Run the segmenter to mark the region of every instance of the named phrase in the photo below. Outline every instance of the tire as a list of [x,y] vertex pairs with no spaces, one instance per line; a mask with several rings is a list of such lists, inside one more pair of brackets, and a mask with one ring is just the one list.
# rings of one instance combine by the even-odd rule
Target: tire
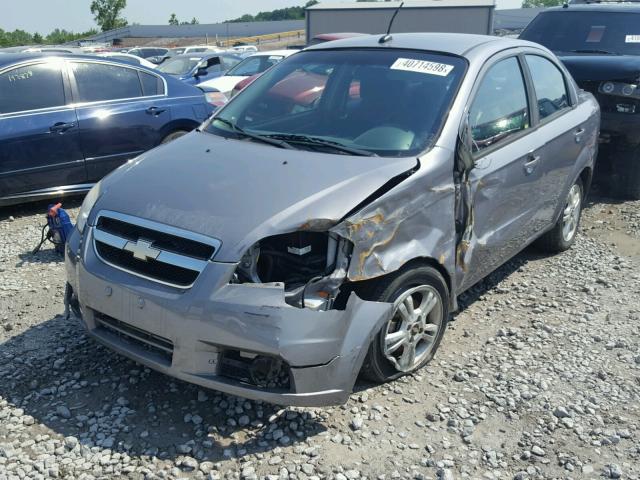
[[614,155],[611,155],[610,159],[612,172],[607,182],[607,193],[614,198],[619,198],[635,200],[640,200],[640,147],[631,147],[627,148],[620,148],[616,150]]
[[[424,266],[405,268],[378,281],[368,282],[364,288],[357,289],[358,294],[363,298],[369,300],[394,303],[394,315],[375,336],[369,348],[361,370],[361,376],[377,383],[383,383],[417,371],[432,359],[443,337],[449,318],[449,293],[447,285],[441,274],[435,268]],[[406,321],[411,303],[414,307],[417,314],[421,307],[428,311],[427,315],[415,315],[413,324]],[[412,346],[413,344],[414,360],[410,362]]]
[[550,253],[559,253],[567,250],[574,244],[579,230],[581,216],[584,199],[584,189],[582,181],[579,178],[571,187],[568,194],[562,211],[553,229],[542,235],[535,243],[536,247],[545,252]]
[[165,144],[170,142],[180,137],[185,135],[190,132],[183,130],[177,130],[170,133],[162,139],[161,144]]

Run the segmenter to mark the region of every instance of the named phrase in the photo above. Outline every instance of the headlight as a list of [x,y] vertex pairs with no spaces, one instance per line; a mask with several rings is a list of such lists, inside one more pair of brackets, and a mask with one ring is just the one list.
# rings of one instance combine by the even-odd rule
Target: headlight
[[99,181],[88,193],[85,198],[80,209],[77,219],[76,225],[80,233],[82,233],[85,227],[90,213],[93,207],[98,199],[100,195],[101,189],[101,184]]
[[640,95],[640,90],[637,84],[633,84],[620,82],[614,82],[608,81],[600,84],[599,87],[599,92],[604,94],[638,98]]

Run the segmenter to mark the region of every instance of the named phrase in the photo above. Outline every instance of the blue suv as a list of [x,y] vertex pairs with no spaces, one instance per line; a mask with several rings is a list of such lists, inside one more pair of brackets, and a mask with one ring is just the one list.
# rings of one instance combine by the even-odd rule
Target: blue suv
[[195,128],[214,111],[202,91],[154,70],[100,58],[76,55],[53,56],[46,54],[5,54],[0,56],[0,206],[85,191],[106,174],[126,161],[160,144],[182,135]]

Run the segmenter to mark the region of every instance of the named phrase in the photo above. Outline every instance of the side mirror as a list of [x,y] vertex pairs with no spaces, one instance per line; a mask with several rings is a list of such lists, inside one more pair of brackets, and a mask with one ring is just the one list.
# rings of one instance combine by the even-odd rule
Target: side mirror
[[204,67],[198,67],[194,75],[194,77],[206,76],[207,74],[208,73],[206,68]]
[[472,152],[472,134],[469,119],[469,113],[465,111],[464,119],[460,127],[456,149],[456,170],[460,172],[466,172],[471,170],[475,164]]

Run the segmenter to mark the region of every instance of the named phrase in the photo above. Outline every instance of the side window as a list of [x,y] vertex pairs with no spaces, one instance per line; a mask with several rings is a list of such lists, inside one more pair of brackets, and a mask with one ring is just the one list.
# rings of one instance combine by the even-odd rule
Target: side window
[[220,57],[213,57],[207,61],[207,66],[206,68],[209,73],[221,72],[221,66]]
[[0,75],[0,114],[54,107],[65,105],[65,98],[62,73],[59,63],[47,63],[15,68]]
[[72,68],[76,81],[78,92],[78,102],[87,102],[119,99],[141,97],[142,93],[141,83],[138,77],[137,70],[130,68],[116,66],[96,63],[83,63],[77,62],[72,64]]
[[472,135],[474,152],[480,151],[530,126],[527,97],[524,81],[517,57],[511,57],[495,64],[486,73],[472,103],[469,116]]
[[537,100],[539,114],[541,120],[561,110],[569,107],[568,93],[567,92],[565,78],[561,71],[550,61],[543,57],[535,55],[526,55],[526,59],[532,78]]
[[221,57],[221,61],[225,70],[227,70],[231,68],[240,63],[241,59],[239,58],[229,56]]
[[139,71],[140,81],[142,85],[143,95],[146,96],[160,95],[164,94],[164,85],[161,79],[154,75],[145,72]]

